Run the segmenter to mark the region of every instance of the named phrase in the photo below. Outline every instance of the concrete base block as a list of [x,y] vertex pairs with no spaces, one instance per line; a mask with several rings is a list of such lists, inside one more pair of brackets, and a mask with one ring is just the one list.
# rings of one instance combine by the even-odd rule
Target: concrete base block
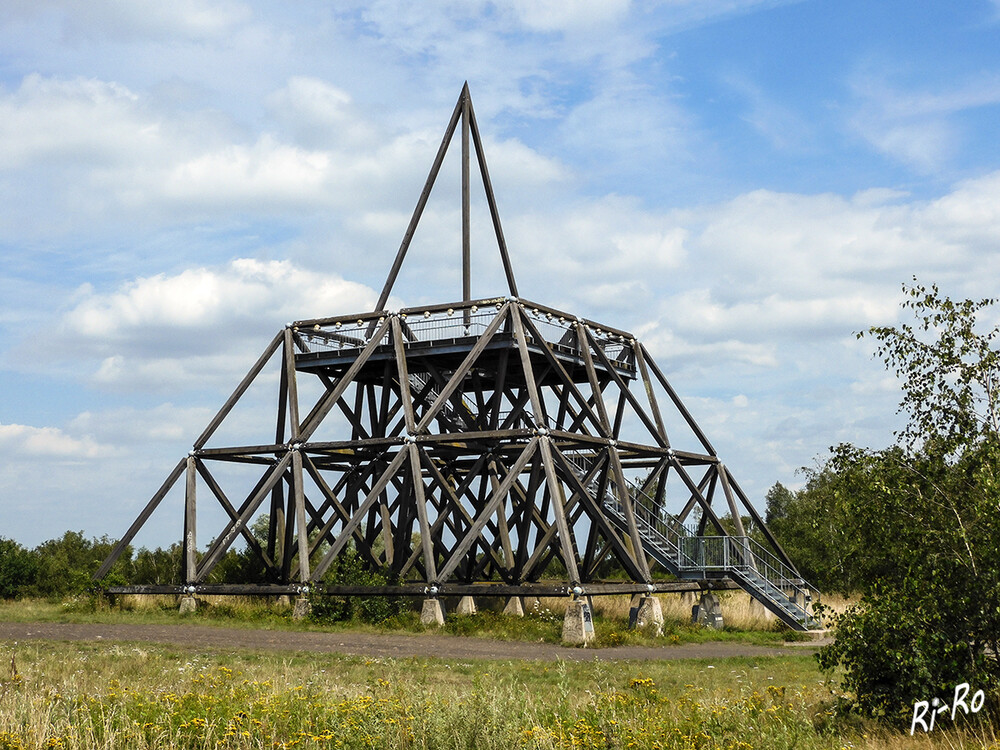
[[423,599],[420,621],[422,625],[429,626],[442,627],[444,624],[444,609],[440,599]]
[[525,611],[522,599],[516,596],[509,599],[503,611],[504,614],[520,617],[524,617]]
[[661,603],[658,598],[652,595],[642,596],[638,607],[637,620],[637,628],[644,630],[648,635],[663,636],[664,617]]
[[292,616],[293,620],[300,620],[308,617],[311,612],[311,604],[307,597],[297,597],[295,601]]
[[192,596],[184,596],[180,598],[179,609],[179,614],[185,614],[195,612],[197,609],[197,600]]
[[585,601],[573,600],[568,603],[564,620],[562,639],[565,644],[572,645],[584,645],[592,641],[595,637],[592,616],[590,608]]
[[705,591],[702,595],[697,608],[697,615],[696,622],[701,625],[715,629],[722,629],[724,624],[721,609],[721,605],[717,596],[712,591]]
[[477,612],[477,607],[474,598],[471,596],[463,596],[459,602],[456,610],[456,614],[461,615],[475,615]]
[[290,608],[292,604],[290,597],[287,595],[279,595],[276,599],[275,603],[277,607],[282,608]]
[[628,628],[631,630],[636,629],[638,621],[639,609],[643,596],[642,594],[633,594],[630,599],[629,620]]
[[769,610],[759,601],[753,597],[749,597],[749,611],[751,616],[757,618],[767,621],[771,621],[775,619],[775,615]]

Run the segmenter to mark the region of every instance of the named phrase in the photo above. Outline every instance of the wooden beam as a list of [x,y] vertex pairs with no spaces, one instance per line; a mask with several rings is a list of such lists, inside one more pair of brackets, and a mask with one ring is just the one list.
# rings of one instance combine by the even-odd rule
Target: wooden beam
[[497,489],[477,516],[472,526],[462,540],[453,548],[451,556],[445,563],[438,573],[438,581],[445,581],[451,575],[473,543],[477,541],[479,534],[513,484],[520,472],[535,453],[539,441],[539,437],[533,437],[510,469]]
[[311,436],[350,384],[378,346],[390,325],[388,317],[372,336],[365,348],[340,379],[332,391],[327,391],[304,421],[300,431],[300,440],[308,441]]
[[549,440],[546,436],[540,439],[540,449],[550,496],[552,500],[555,522],[560,540],[563,560],[571,584],[578,584],[580,580],[576,553],[566,515],[566,501],[561,484],[556,473]]
[[519,296],[503,233],[495,197],[490,178],[480,134],[470,96],[469,101],[469,121],[472,138],[474,143],[481,175],[492,220],[510,295],[515,298]]
[[228,524],[227,528],[214,542],[204,556],[198,568],[197,582],[203,581],[210,571],[233,542],[241,527],[245,526],[263,500],[266,495],[279,480],[291,461],[291,452],[289,451],[273,466],[264,475],[260,484],[255,489],[242,508],[238,519]]
[[380,310],[384,309],[401,266],[434,184],[462,112],[465,90],[460,95],[419,198],[381,293],[376,307]]
[[404,414],[406,429],[409,434],[416,434],[416,422],[413,403],[411,395],[407,360],[403,345],[404,341],[399,318],[395,315],[391,317],[392,335],[400,392],[400,397]]
[[421,467],[421,452],[417,445],[411,442],[407,447],[414,491],[414,497],[421,536],[421,542],[427,579],[432,581],[437,579],[437,572],[430,527],[427,514],[425,492]]
[[186,468],[187,459],[182,457],[157,491],[152,497],[122,538],[118,542],[98,570],[94,573],[93,580],[97,581],[106,576],[114,564],[166,495]]
[[[462,278],[463,282],[462,297],[463,302],[469,302],[471,298],[471,251],[470,228],[470,152],[469,136],[470,132],[470,101],[468,83],[466,82],[461,92],[462,112],[461,122],[462,168],[461,199],[462,221]],[[463,312],[463,319],[466,327],[470,324],[470,314],[467,308]]]
[[717,453],[699,426],[654,361],[648,356],[648,352],[641,343],[636,342],[636,348],[642,348],[645,360],[655,376],[667,393],[669,397],[709,454],[714,457]]
[[337,539],[317,566],[312,573],[311,580],[315,581],[320,580],[332,562],[343,549],[357,528],[402,464],[407,455],[406,451],[400,449],[370,491],[353,514],[351,519],[341,531]]
[[285,333],[281,330],[273,339],[222,407],[216,414],[194,444],[194,449],[199,450],[204,446],[218,427],[252,383],[282,342]]
[[[238,519],[238,513],[203,461],[197,460],[196,463],[198,472],[232,521]],[[275,567],[272,557],[263,550],[257,540],[245,525],[241,530],[242,535],[247,543],[260,558],[263,563],[271,570]]]
[[184,552],[184,583],[192,583],[195,579],[197,560],[197,530],[196,513],[197,509],[196,496],[196,458],[192,455],[188,455],[186,462],[186,477],[183,548]]

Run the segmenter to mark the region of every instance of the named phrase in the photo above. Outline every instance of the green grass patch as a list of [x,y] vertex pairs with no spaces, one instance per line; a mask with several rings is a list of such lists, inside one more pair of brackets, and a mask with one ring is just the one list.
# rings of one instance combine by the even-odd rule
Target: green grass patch
[[[814,730],[808,707],[822,686],[809,659],[793,658],[779,664],[774,660],[645,664],[476,662],[447,663],[433,659],[367,659],[321,655],[303,656],[250,652],[238,654],[131,645],[7,644],[0,645],[0,658],[17,670],[0,681],[0,748],[66,747],[195,748],[334,748],[691,747],[838,747],[833,735]],[[795,686],[767,690],[775,679]],[[745,745],[731,744],[736,731]]]
[[996,736],[952,731],[915,738],[840,722],[830,708],[830,693],[810,656],[655,662],[542,662],[369,658],[330,655],[193,649],[128,644],[0,643],[0,749],[33,748],[487,748],[689,748],[726,750],[785,749],[986,747]]

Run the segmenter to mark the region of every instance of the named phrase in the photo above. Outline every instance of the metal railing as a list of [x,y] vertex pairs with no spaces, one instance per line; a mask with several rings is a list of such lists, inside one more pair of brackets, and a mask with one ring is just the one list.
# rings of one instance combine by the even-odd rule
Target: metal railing
[[[411,309],[401,314],[400,321],[406,345],[481,337],[503,306],[502,302],[491,301],[481,304],[460,304],[450,308],[435,307],[427,310]],[[353,321],[345,318],[295,329],[310,352],[337,352],[361,349],[369,343],[373,333],[385,319],[375,314],[366,314]],[[580,349],[576,329],[577,319],[537,308],[526,302],[524,309],[545,343],[567,353],[579,353]],[[599,348],[612,363],[627,370],[635,370],[635,356],[630,339],[588,323],[591,335]],[[389,338],[387,333],[379,343],[388,344]],[[533,341],[533,336],[528,334],[529,342]]]
[[[787,617],[805,627],[818,625],[810,610],[811,601],[819,599],[819,592],[803,580],[798,573],[750,536],[698,536],[696,529],[680,522],[677,518],[661,509],[652,497],[636,484],[628,482],[628,491],[639,534],[649,546],[647,551],[674,565],[680,574],[693,573],[700,575],[710,572],[738,575],[749,586],[756,590],[756,596],[766,598]],[[627,513],[609,487],[601,501],[610,514],[625,522]],[[570,455],[569,460],[578,476],[582,478],[588,473],[586,463],[578,457]],[[587,489],[594,490],[597,484],[595,479]]]
[[[770,599],[777,600],[777,595],[783,595],[800,610],[802,615],[811,619],[810,603],[819,597],[819,592],[801,578],[799,574],[753,538],[746,536],[691,536],[680,540],[681,554],[681,569],[701,572],[712,571],[740,574]],[[786,609],[791,609],[783,602]]]
[[422,315],[409,315],[402,322],[403,333],[407,343],[418,342],[431,342],[481,336],[496,316],[498,310],[494,307],[477,308],[475,312],[471,310],[449,310],[434,312],[426,312]]

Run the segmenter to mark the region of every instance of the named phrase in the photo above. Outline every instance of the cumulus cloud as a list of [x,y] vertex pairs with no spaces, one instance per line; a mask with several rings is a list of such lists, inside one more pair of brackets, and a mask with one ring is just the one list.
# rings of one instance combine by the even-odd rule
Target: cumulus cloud
[[[377,295],[371,289],[338,276],[301,269],[290,262],[238,259],[222,267],[189,269],[173,275],[162,274],[135,279],[110,292],[98,292],[89,286],[79,290],[77,303],[63,315],[55,334],[59,352],[92,362],[91,382],[104,387],[147,388],[155,391],[181,388],[206,383],[233,384],[252,361],[252,351],[261,350],[282,325],[293,320],[372,309]],[[53,350],[48,346],[38,356]]]
[[0,169],[15,169],[67,160],[85,164],[106,164],[120,161],[145,150],[152,150],[160,145],[160,129],[154,119],[143,116],[137,95],[117,83],[90,79],[56,79],[30,73],[15,92],[0,92]]
[[[349,217],[369,212],[410,210],[440,139],[443,124],[391,132],[373,125],[355,111],[347,94],[319,78],[294,77],[272,95],[272,109],[288,116],[276,118],[277,129],[249,139],[229,122],[209,112],[160,111],[150,97],[115,82],[95,79],[60,79],[31,74],[14,90],[0,93],[0,190],[6,185],[11,198],[0,224],[14,235],[35,236],[52,232],[94,232],[96,226],[133,221],[164,225],[242,214],[257,220],[339,209]],[[564,166],[514,138],[499,139],[483,134],[495,181],[516,195],[519,188],[562,182],[568,177]],[[59,223],[36,224],[41,196],[49,205],[59,206]],[[439,182],[457,182],[456,156]],[[413,195],[399,191],[399,185],[413,185]]]
[[332,175],[330,155],[319,152],[312,152],[275,142],[273,138],[264,136],[251,146],[231,145],[214,152],[202,154],[168,168],[163,185],[163,196],[167,199],[204,206],[208,203],[218,202],[226,206],[276,202],[306,205],[322,198],[326,183]]
[[556,272],[569,280],[586,283],[588,278],[606,283],[611,279],[635,278],[639,270],[654,273],[678,267],[687,259],[686,244],[688,230],[672,217],[643,209],[636,201],[616,196],[608,196],[567,206],[554,206],[544,213],[529,211],[519,215],[510,223],[511,246],[522,252],[528,265],[544,273]]
[[65,459],[92,459],[107,455],[115,450],[107,446],[102,446],[89,437],[74,437],[55,427],[37,427],[25,425],[0,423],[0,446],[6,455],[15,457]]

